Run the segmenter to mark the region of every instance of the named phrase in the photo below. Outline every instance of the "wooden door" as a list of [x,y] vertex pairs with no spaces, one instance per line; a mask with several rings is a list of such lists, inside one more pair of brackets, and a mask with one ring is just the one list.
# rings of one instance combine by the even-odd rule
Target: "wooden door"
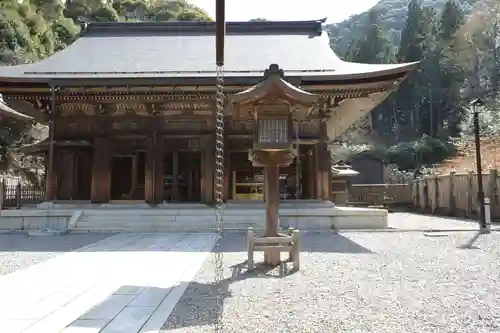
[[92,157],[90,153],[77,153],[75,159],[75,172],[74,170],[75,178],[75,194],[74,199],[79,200],[90,200],[91,191],[92,175]]

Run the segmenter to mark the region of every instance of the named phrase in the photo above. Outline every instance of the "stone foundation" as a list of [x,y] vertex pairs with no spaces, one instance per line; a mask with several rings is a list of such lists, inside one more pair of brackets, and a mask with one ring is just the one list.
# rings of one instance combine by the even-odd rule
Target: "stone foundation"
[[[8,210],[0,211],[0,230],[38,230],[51,229],[89,232],[118,231],[171,232],[177,231],[188,232],[214,232],[215,213],[214,209],[201,204],[164,204],[149,208],[141,206],[121,204],[108,204],[99,206],[73,207],[65,209],[64,204],[55,204],[47,208]],[[387,218],[388,214],[387,210],[365,208],[337,207],[330,202],[310,201],[304,201],[294,202],[290,201],[280,205],[280,226],[283,230],[292,227],[301,230],[376,229],[384,229],[388,227]],[[249,203],[231,202],[226,205],[224,213],[224,228],[228,231],[246,231],[248,227],[252,227],[258,232],[264,230],[265,222],[265,209],[262,203]]]

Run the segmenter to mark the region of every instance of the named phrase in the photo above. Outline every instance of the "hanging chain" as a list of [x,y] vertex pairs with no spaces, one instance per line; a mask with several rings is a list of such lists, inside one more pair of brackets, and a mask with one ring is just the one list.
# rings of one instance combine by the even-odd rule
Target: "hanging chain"
[[223,322],[222,322],[224,299],[223,291],[221,288],[221,283],[223,279],[223,253],[220,248],[223,237],[223,218],[224,204],[223,200],[224,184],[224,104],[225,100],[224,87],[224,70],[223,66],[217,66],[216,77],[216,127],[215,176],[215,192],[216,214],[215,227],[217,234],[214,254],[215,272],[215,284],[217,289],[216,304],[216,316],[214,329],[215,333],[221,333],[223,330]]

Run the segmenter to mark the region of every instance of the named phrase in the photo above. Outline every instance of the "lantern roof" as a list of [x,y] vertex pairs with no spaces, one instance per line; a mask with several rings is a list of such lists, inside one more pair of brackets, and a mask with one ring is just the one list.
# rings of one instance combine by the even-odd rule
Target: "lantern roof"
[[247,104],[257,103],[258,101],[280,98],[290,102],[304,106],[310,106],[315,103],[318,97],[317,95],[302,90],[284,80],[284,71],[276,64],[271,64],[264,72],[264,80],[263,80],[247,90],[232,95],[230,100],[232,103]]
[[344,161],[339,161],[331,167],[331,169],[333,176],[338,177],[353,177],[359,175],[358,171],[352,169],[350,165],[344,163]]
[[318,95],[304,91],[296,87],[285,80],[283,70],[276,64],[272,64],[264,72],[264,79],[252,87],[241,92],[229,96],[229,104],[232,109],[233,115],[239,118],[243,115],[239,115],[240,110],[240,106],[266,104],[280,104],[284,105],[288,104],[292,113],[298,110],[294,106],[300,106],[310,111],[318,99]]

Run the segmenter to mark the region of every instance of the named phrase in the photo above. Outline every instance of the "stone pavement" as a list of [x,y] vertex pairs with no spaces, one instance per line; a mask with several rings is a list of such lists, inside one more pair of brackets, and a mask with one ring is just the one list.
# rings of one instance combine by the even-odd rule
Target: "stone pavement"
[[0,333],[77,333],[158,332],[188,285],[210,252],[214,242],[214,236],[210,234],[137,234],[119,234],[73,252],[65,254],[4,276],[0,277]]

